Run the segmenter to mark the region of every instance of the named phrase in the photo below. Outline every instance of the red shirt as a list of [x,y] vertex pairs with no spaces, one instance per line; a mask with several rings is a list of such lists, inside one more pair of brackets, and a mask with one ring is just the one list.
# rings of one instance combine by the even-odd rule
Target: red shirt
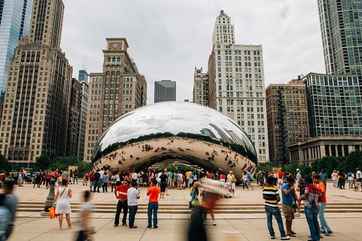
[[326,187],[326,185],[322,182],[321,182],[317,184],[317,186],[319,190],[321,193],[320,200],[318,200],[322,203],[326,204],[327,202]]
[[149,187],[147,194],[149,197],[149,202],[152,203],[158,203],[159,196],[160,192],[160,188],[156,186],[151,186],[153,187]]
[[129,188],[130,187],[126,184],[122,184],[116,187],[116,189],[115,194],[117,199],[120,200],[124,201],[127,200],[127,192]]

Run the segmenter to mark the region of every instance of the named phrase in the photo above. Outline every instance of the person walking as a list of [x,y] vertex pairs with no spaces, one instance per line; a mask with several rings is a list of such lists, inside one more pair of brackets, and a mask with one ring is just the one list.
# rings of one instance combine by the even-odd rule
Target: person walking
[[129,214],[129,227],[130,229],[134,229],[138,227],[134,225],[135,221],[135,217],[138,209],[138,199],[140,198],[140,194],[138,189],[137,188],[137,180],[132,180],[131,185],[127,192],[127,199]]
[[290,240],[290,237],[286,235],[280,210],[278,206],[278,204],[280,201],[280,196],[279,191],[276,185],[275,184],[276,182],[274,177],[273,176],[269,176],[266,178],[266,182],[263,188],[263,198],[265,201],[265,210],[267,218],[267,225],[270,236],[271,239],[275,239],[275,233],[273,227],[272,220],[273,216],[274,216],[277,222],[279,229],[280,234],[281,236],[281,240]]
[[307,222],[309,227],[310,233],[310,241],[320,241],[320,229],[318,221],[318,214],[319,210],[318,205],[318,201],[320,197],[320,193],[316,185],[313,184],[313,179],[309,176],[305,178],[306,187],[305,189],[305,193],[302,198],[304,201],[304,210]]
[[9,239],[14,229],[16,216],[16,211],[18,203],[18,199],[16,195],[14,194],[15,184],[16,182],[12,179],[6,179],[3,184],[3,191],[5,195],[4,205],[9,211],[9,220],[6,231],[5,236],[5,240]]
[[92,203],[90,202],[91,198],[91,192],[87,190],[83,192],[82,199],[83,199],[83,203],[80,208],[80,229],[76,237],[76,241],[91,241],[92,239],[92,235],[94,234],[94,230],[91,225],[91,215],[93,211],[94,207]]
[[331,229],[327,223],[325,216],[325,210],[327,202],[326,188],[326,184],[322,181],[324,180],[320,180],[318,176],[315,176],[313,181],[315,185],[317,185],[318,188],[320,193],[319,204],[319,215],[318,213],[320,224],[320,231],[326,236],[328,236],[333,233]]
[[[157,216],[158,208],[158,203],[160,196],[160,189],[161,188],[157,187],[157,182],[154,178],[151,183],[151,185],[148,190],[147,195],[149,197],[148,212],[148,227],[146,228],[152,228],[152,227],[156,229],[158,228],[158,220]],[[162,180],[161,178],[161,182],[162,184]]]
[[128,210],[127,196],[128,188],[129,190],[129,185],[127,180],[123,180],[122,182],[118,182],[116,187],[115,190],[115,195],[118,201],[117,206],[114,225],[116,227],[119,225],[120,213],[123,212],[122,225],[122,226],[126,226],[127,225],[126,222]]
[[66,179],[62,179],[61,185],[57,189],[55,198],[56,202],[56,214],[58,215],[59,225],[60,229],[62,229],[63,219],[65,214],[67,225],[70,229],[72,226],[70,216],[71,213],[70,200],[72,196],[72,192],[70,188],[68,188],[68,182]]
[[8,240],[7,231],[8,233],[9,226],[11,223],[11,215],[10,211],[6,205],[5,206],[6,196],[4,193],[0,193],[0,241],[3,241]]
[[283,183],[281,188],[282,192],[282,208],[284,215],[285,219],[285,223],[287,236],[294,237],[296,236],[296,234],[292,229],[292,225],[294,217],[295,219],[294,215],[296,207],[296,199],[297,201],[295,190],[294,188],[295,182],[294,178],[292,176],[288,176],[285,180],[285,182]]

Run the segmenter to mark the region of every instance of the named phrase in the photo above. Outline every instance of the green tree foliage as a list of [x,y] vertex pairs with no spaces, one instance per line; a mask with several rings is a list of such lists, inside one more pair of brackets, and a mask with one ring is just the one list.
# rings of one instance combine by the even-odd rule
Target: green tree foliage
[[4,156],[0,155],[0,172],[4,172],[5,171],[7,172],[11,170],[11,166],[7,160]]

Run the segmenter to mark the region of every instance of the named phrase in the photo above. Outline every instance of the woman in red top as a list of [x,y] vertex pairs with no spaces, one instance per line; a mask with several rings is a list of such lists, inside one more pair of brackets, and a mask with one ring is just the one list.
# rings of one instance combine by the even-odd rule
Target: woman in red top
[[158,202],[160,194],[160,189],[157,185],[157,183],[156,179],[154,179],[151,181],[151,185],[148,190],[147,195],[149,197],[148,212],[148,228],[152,228],[152,224],[153,224],[153,228],[158,228],[157,222],[158,222],[157,216],[158,208]]

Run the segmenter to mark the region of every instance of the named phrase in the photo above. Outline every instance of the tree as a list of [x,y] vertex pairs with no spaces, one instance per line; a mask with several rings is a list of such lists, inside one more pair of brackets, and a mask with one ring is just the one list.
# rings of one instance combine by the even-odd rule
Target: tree
[[52,159],[47,155],[46,154],[42,154],[41,156],[36,159],[36,168],[38,169],[45,170],[49,169],[50,164],[52,163]]
[[6,158],[2,155],[0,155],[0,172],[4,172],[5,171],[7,172],[11,170],[11,166]]

